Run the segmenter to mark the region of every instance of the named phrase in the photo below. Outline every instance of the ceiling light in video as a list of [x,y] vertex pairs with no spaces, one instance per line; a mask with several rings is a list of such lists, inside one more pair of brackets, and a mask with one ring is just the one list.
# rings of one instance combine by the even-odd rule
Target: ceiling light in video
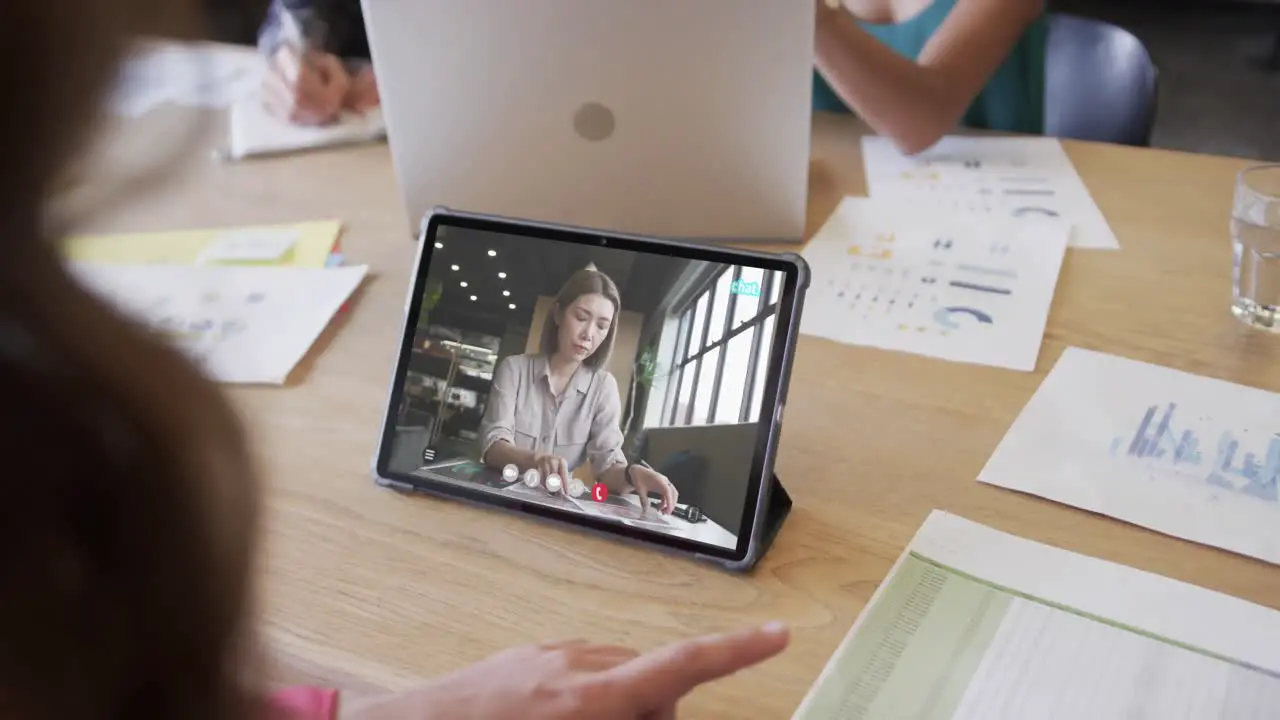
[[496,257],[497,254],[495,250],[490,249],[487,254],[491,257]]
[[508,275],[504,272],[499,272],[497,276],[501,279],[505,279]]

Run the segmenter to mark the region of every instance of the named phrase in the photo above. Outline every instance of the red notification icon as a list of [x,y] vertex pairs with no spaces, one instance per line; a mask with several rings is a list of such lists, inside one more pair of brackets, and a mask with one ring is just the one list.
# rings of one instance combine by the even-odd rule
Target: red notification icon
[[597,502],[605,502],[608,497],[608,490],[607,486],[601,483],[594,483],[591,494],[593,499]]

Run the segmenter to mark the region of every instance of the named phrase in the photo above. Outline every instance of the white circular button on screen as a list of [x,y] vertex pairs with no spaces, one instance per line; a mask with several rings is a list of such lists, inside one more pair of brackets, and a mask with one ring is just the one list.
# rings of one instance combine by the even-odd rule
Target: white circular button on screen
[[507,464],[502,470],[501,476],[504,482],[510,483],[514,482],[518,479],[520,474],[517,466],[513,464]]
[[567,486],[567,491],[570,497],[577,498],[586,494],[587,490],[585,483],[575,477],[570,477]]
[[558,493],[562,487],[562,481],[559,475],[553,473],[548,475],[545,480],[545,488],[550,493]]
[[541,483],[541,479],[538,470],[531,468],[524,474],[523,481],[525,485],[531,488],[537,488]]

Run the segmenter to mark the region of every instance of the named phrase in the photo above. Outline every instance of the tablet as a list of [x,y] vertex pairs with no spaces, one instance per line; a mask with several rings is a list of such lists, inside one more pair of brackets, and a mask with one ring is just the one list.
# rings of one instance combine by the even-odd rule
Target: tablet
[[438,209],[424,217],[374,468],[378,483],[400,490],[424,492],[520,512],[694,556],[740,570],[752,567],[771,541],[790,503],[773,476],[773,466],[808,270],[800,256],[677,242]]

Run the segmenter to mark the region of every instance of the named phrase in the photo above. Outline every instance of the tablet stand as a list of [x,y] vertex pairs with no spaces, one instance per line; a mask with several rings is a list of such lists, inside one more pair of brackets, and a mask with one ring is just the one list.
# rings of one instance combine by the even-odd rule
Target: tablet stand
[[761,557],[768,551],[781,528],[792,507],[792,500],[785,490],[776,474],[772,474],[768,508],[765,515],[763,532],[761,536],[761,547],[757,557]]

